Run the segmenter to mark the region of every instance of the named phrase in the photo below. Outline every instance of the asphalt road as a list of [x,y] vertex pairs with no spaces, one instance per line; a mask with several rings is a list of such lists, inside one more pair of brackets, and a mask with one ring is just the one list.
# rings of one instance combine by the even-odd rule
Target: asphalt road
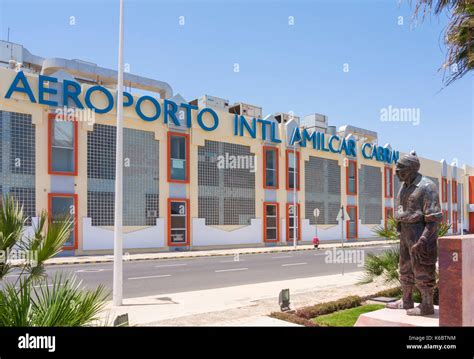
[[[124,262],[123,268],[124,280],[123,286],[125,298],[164,294],[217,288],[274,281],[338,274],[342,272],[342,264],[328,261],[326,250],[313,250],[289,252],[241,255],[237,258],[230,256],[200,257],[187,259],[155,260]],[[112,287],[113,263],[98,263],[96,264],[64,265],[47,266],[47,271],[49,278],[59,272],[77,275],[86,287],[94,288],[103,283],[110,291]],[[395,245],[380,245],[378,246],[345,248],[347,260],[343,269],[347,273],[361,270],[361,258],[369,253],[378,253]],[[8,276],[7,281],[15,281],[19,275],[14,274]]]

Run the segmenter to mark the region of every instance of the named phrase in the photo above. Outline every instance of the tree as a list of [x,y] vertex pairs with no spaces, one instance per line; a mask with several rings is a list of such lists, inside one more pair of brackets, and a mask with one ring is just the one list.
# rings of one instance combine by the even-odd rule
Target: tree
[[437,17],[445,11],[449,13],[450,21],[445,31],[444,42],[447,48],[447,52],[445,61],[441,67],[444,71],[444,82],[446,86],[461,78],[474,68],[474,0],[417,0],[414,14],[416,18],[419,14],[424,19],[432,10]]
[[[39,216],[38,224],[33,225],[33,234],[29,235],[25,234],[25,220],[22,207],[12,198],[5,197],[0,208],[0,251],[3,255],[0,261],[0,283],[4,282],[0,291],[0,326],[83,326],[96,324],[98,320],[98,314],[103,310],[108,295],[101,284],[96,290],[86,290],[81,287],[81,283],[74,277],[58,274],[49,283],[45,268],[45,262],[61,252],[63,246],[69,237],[73,224],[67,216],[57,221],[49,221],[47,212],[43,211]],[[19,272],[19,277],[12,283],[5,280],[6,275],[15,270]],[[12,252],[25,254],[22,259],[15,259],[7,258]]]

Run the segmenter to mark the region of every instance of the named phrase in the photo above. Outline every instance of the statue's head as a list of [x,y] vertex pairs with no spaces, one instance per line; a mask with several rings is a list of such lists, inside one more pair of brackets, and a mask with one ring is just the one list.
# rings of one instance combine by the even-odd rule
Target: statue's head
[[417,175],[420,168],[420,163],[415,151],[411,151],[410,153],[405,155],[397,161],[396,166],[396,174],[400,181],[407,182],[411,181]]

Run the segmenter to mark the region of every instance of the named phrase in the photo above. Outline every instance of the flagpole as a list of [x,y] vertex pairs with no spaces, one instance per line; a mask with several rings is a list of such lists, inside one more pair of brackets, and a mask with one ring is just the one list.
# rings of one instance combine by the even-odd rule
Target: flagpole
[[115,199],[114,222],[114,260],[113,283],[113,303],[116,307],[122,305],[123,291],[123,266],[122,257],[123,247],[122,218],[123,214],[122,210],[123,200],[122,186],[123,172],[123,39],[124,41],[123,30],[124,24],[123,17],[124,7],[123,0],[120,1],[119,36],[118,59],[117,104],[116,102],[117,113],[116,136],[116,162],[115,185]]

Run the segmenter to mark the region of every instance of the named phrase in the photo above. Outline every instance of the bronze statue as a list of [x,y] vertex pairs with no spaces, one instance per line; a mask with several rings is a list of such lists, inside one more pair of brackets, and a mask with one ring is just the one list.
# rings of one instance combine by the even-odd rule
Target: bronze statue
[[[439,195],[436,185],[429,179],[419,174],[420,163],[416,154],[413,150],[411,153],[402,157],[396,164],[396,174],[400,181],[404,182],[397,196],[394,218],[398,223],[397,229],[400,234],[400,249],[399,272],[403,295],[402,299],[393,303],[389,303],[387,307],[393,309],[406,309],[408,315],[420,316],[434,314],[433,292],[436,282],[436,273],[438,226],[442,219],[442,213],[439,202]],[[412,296],[415,285],[421,293],[421,304],[415,308]]]

